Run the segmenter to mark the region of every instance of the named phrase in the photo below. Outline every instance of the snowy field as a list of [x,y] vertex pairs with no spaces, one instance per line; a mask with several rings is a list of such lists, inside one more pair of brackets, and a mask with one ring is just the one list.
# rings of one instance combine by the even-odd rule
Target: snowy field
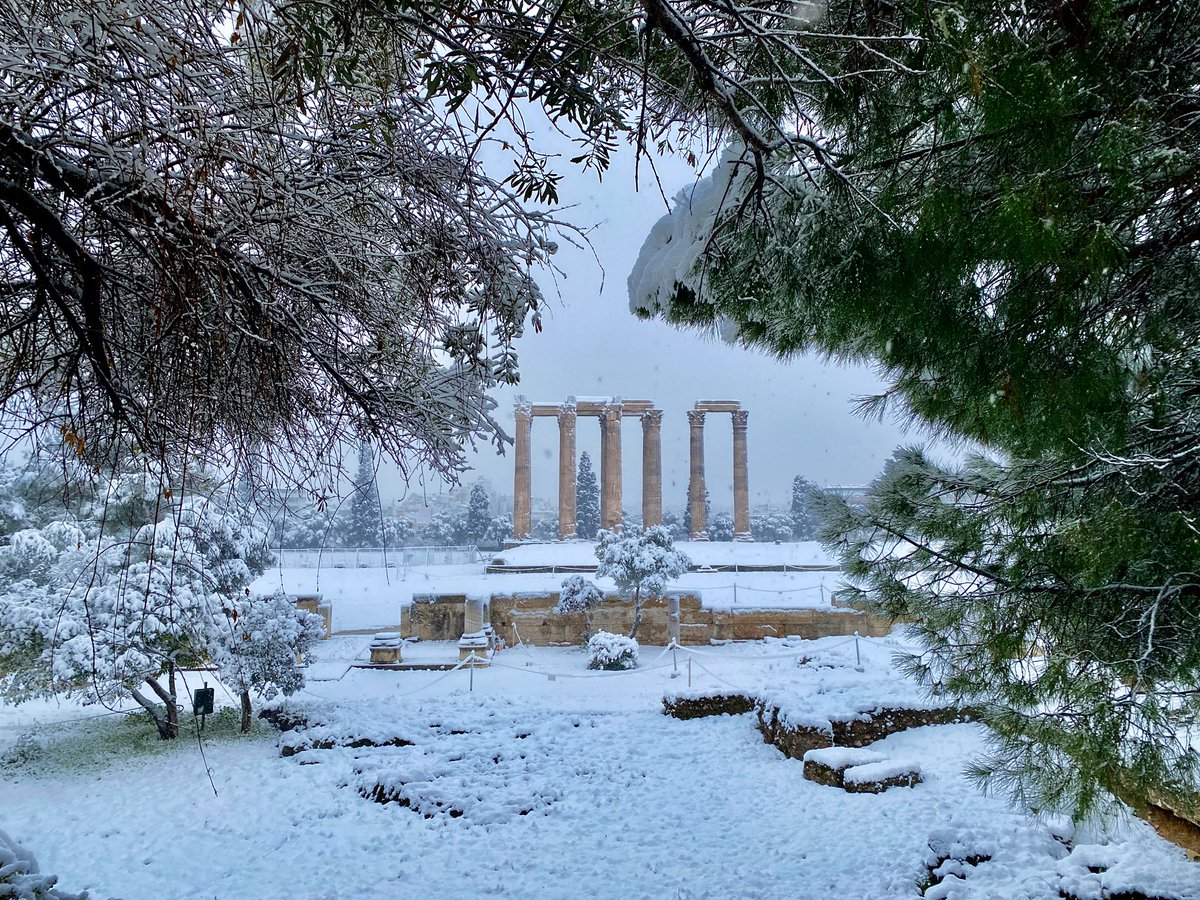
[[[891,736],[871,749],[920,764],[926,783],[876,795],[856,795],[803,780],[802,765],[762,742],[751,714],[681,721],[662,715],[663,693],[687,692],[687,657],[643,647],[641,668],[631,673],[588,673],[579,650],[554,648],[504,650],[488,670],[470,672],[389,672],[347,668],[365,655],[368,638],[342,637],[323,643],[307,691],[287,703],[312,724],[281,739],[294,746],[325,738],[411,741],[409,746],[310,749],[282,758],[279,736],[264,726],[245,739],[210,724],[201,752],[194,735],[168,746],[151,739],[150,729],[111,717],[71,723],[93,711],[69,706],[0,707],[1,828],[29,847],[68,889],[90,888],[94,897],[153,898],[578,898],[912,898],[936,847],[990,861],[947,865],[927,897],[1054,898],[1061,888],[1088,900],[1129,887],[1182,900],[1200,897],[1200,869],[1136,819],[1079,828],[1061,820],[1036,821],[979,792],[961,774],[962,765],[983,746],[983,730],[973,725],[927,727]],[[716,689],[766,690],[806,719],[864,703],[919,704],[921,695],[890,666],[894,639],[861,641],[861,673],[853,641],[837,638],[811,642],[764,642],[705,649],[691,657],[692,692]],[[451,643],[410,647],[406,656],[454,657]],[[409,804],[369,799],[376,788]]]

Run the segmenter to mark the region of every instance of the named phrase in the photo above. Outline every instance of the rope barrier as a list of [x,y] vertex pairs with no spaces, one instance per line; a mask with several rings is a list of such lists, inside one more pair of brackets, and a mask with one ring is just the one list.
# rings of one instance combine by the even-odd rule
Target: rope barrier
[[[872,639],[868,637],[856,635],[834,644],[817,647],[810,647],[783,654],[760,655],[752,656],[740,656],[736,659],[740,662],[770,661],[797,658],[803,656],[810,656],[851,644],[857,640],[867,641]],[[677,645],[678,649],[686,653],[728,658],[726,655],[709,650],[702,650],[692,647]]]
[[746,693],[750,693],[748,690],[725,679],[714,673],[697,660],[695,664],[701,669],[712,677],[726,685],[740,692]]
[[669,662],[661,665],[641,666],[633,669],[618,671],[603,671],[590,674],[553,672],[523,667],[517,667],[493,662],[492,667],[510,669],[515,671],[538,675],[542,677],[549,677],[569,679],[593,679],[634,675],[670,667],[674,664]]

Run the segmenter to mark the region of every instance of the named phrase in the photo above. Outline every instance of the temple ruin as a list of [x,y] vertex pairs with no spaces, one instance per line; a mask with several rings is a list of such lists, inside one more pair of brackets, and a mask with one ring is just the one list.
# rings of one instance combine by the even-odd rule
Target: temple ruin
[[[642,427],[642,519],[644,528],[662,523],[661,427],[664,413],[651,400],[627,400],[620,397],[568,397],[563,403],[534,403],[519,395],[515,404],[515,456],[513,522],[514,540],[529,540],[532,530],[532,473],[531,446],[532,424],[534,417],[556,417],[559,428],[558,540],[568,540],[576,538],[576,427],[579,416],[598,418],[601,430],[600,478],[601,528],[618,531],[622,526],[622,457],[621,428],[623,417],[639,417]],[[746,434],[749,414],[738,401],[702,400],[687,413],[690,429],[690,471],[688,495],[692,526],[690,540],[708,540],[705,504],[704,427],[706,413],[731,413],[733,437],[734,540],[751,540],[750,532]]]

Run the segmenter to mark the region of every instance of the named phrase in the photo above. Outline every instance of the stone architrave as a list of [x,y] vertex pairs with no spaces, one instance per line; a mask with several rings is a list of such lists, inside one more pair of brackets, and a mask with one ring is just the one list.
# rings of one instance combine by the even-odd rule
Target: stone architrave
[[518,397],[514,408],[515,422],[515,464],[513,510],[513,535],[515,540],[528,540],[531,535],[532,526],[531,517],[532,493],[531,476],[531,444],[532,406],[525,397]]
[[733,444],[733,496],[734,540],[741,541],[752,541],[749,508],[747,442],[748,410],[736,410],[731,413]]
[[570,540],[576,538],[577,499],[576,494],[576,427],[577,421],[576,408],[571,399],[562,406],[558,416],[559,432],[559,480],[558,513],[558,540]]
[[622,479],[621,432],[622,407],[618,398],[604,408],[601,414],[602,442],[601,487],[601,528],[618,532],[621,528]]
[[690,431],[690,455],[689,506],[691,521],[690,541],[708,541],[705,503],[706,495],[704,463],[704,433],[705,411],[691,410],[687,412]]
[[643,529],[662,524],[661,426],[663,415],[662,410],[652,409],[641,414],[643,432],[642,485],[642,509]]

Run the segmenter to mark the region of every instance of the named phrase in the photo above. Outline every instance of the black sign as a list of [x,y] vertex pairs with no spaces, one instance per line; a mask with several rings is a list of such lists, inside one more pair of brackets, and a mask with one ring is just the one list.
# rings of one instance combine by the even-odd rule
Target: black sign
[[204,687],[195,690],[193,695],[194,715],[204,715],[213,714],[214,710],[215,696],[215,688]]

